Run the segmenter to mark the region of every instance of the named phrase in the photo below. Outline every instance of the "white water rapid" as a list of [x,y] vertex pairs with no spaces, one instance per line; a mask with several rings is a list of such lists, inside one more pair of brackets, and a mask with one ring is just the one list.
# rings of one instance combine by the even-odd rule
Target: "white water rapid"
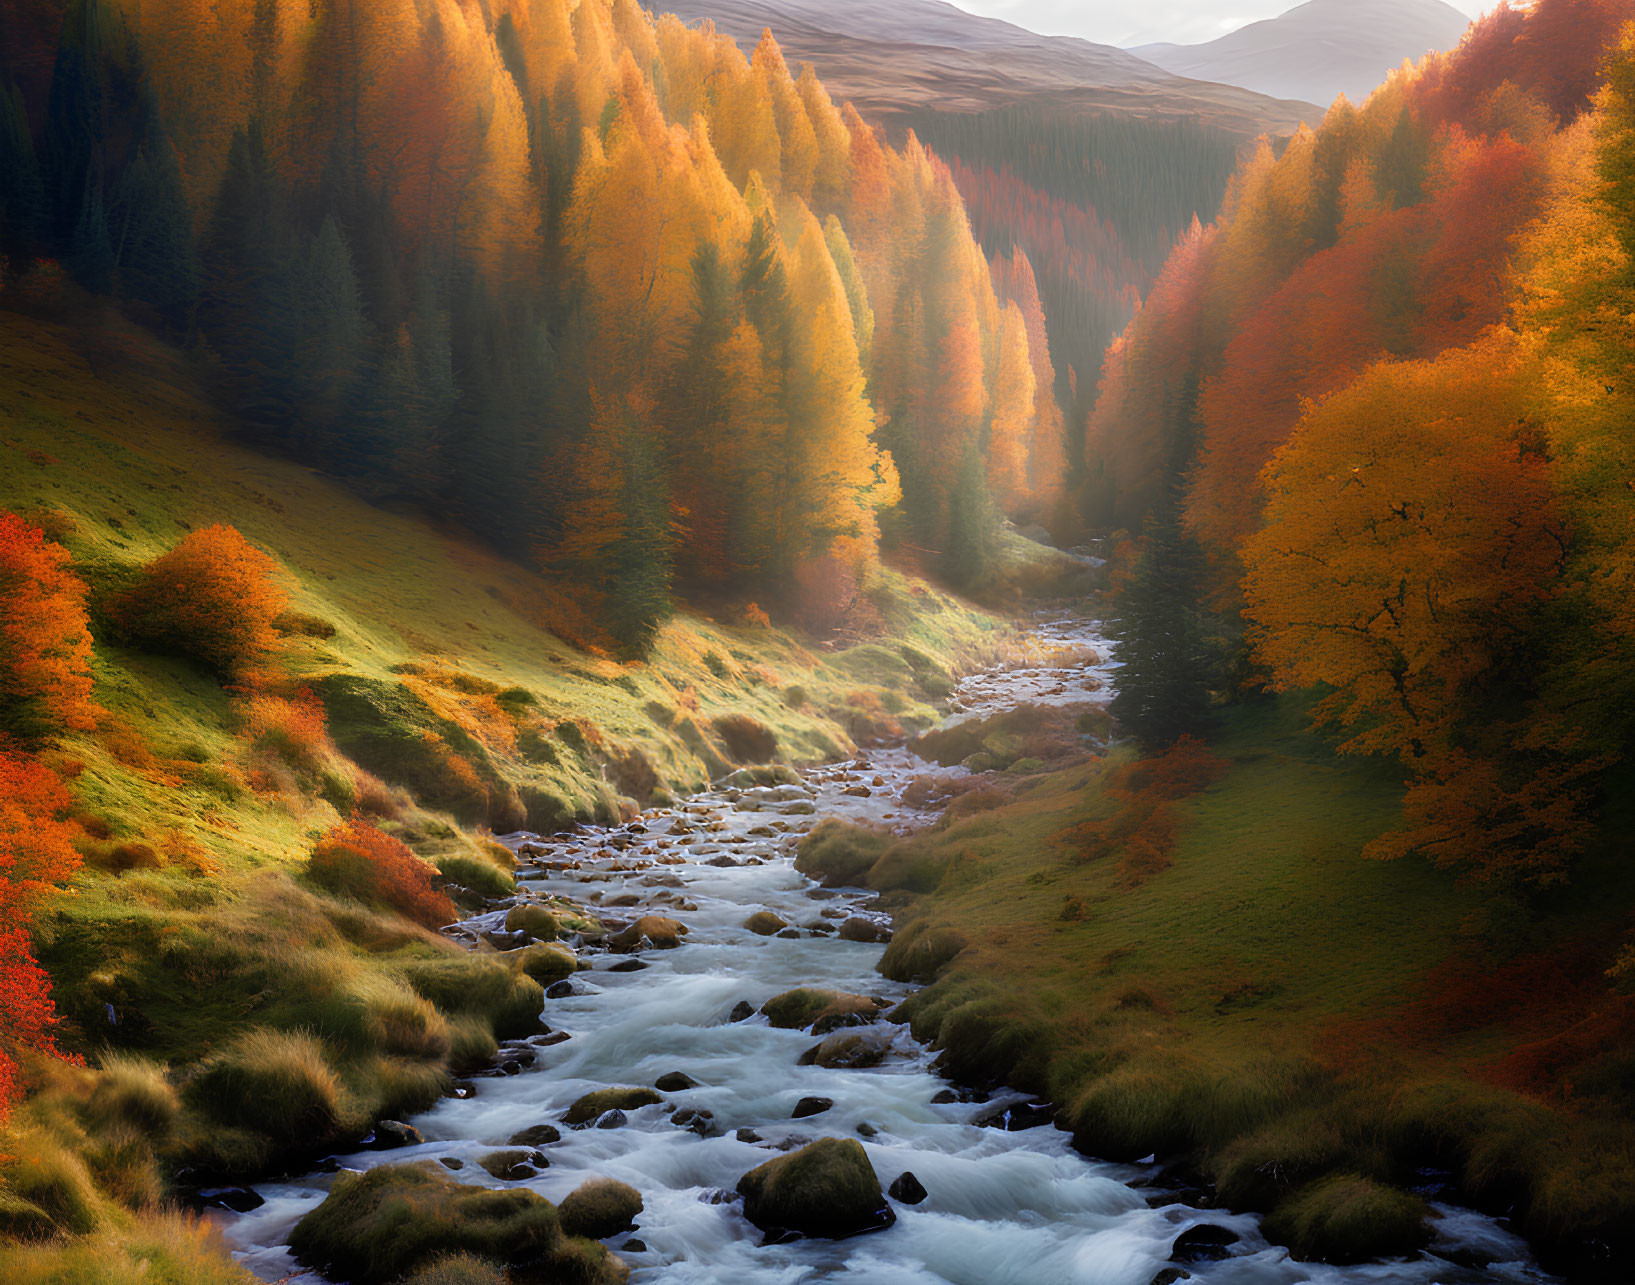
[[[1433,1249],[1416,1259],[1341,1268],[1299,1263],[1261,1237],[1255,1217],[1193,1208],[1151,1185],[1157,1166],[1121,1166],[1085,1159],[1049,1124],[1009,1132],[975,1123],[1020,1096],[1002,1091],[985,1102],[963,1100],[930,1068],[934,1056],[896,1026],[890,1058],[870,1070],[797,1065],[814,1035],[772,1028],[761,1015],[731,1022],[732,1010],[799,986],[822,986],[899,1000],[909,991],[874,971],[884,946],[839,938],[833,928],[873,899],[863,891],[824,892],[792,868],[795,841],[822,817],[837,816],[907,828],[933,820],[901,803],[902,788],[916,775],[942,771],[897,748],[805,772],[802,786],[714,790],[621,827],[506,840],[527,850],[518,873],[526,887],[583,901],[615,923],[645,913],[675,916],[691,929],[681,948],[640,953],[640,971],[613,971],[632,957],[592,950],[568,997],[547,999],[543,1020],[569,1038],[535,1037],[532,1064],[513,1074],[476,1078],[473,1096],[446,1099],[413,1122],[427,1140],[422,1145],[335,1157],[340,1169],[445,1157],[462,1162],[460,1181],[499,1186],[475,1161],[530,1125],[557,1123],[562,1140],[542,1147],[550,1165],[525,1184],[557,1201],[590,1176],[611,1176],[637,1187],[646,1201],[635,1232],[610,1238],[640,1285],[790,1285],[823,1282],[888,1285],[1146,1285],[1177,1269],[1199,1285],[1358,1285],[1367,1281],[1425,1285],[1547,1281],[1517,1237],[1484,1216],[1441,1205]],[[805,1240],[766,1246],[729,1196],[741,1175],[793,1143],[825,1136],[860,1137],[883,1186],[910,1170],[930,1194],[917,1206],[894,1201],[896,1225],[841,1241]],[[961,683],[949,706],[967,716],[1025,702],[1090,703],[1106,699],[1110,649],[1090,621],[1056,615],[1038,621],[1039,663],[980,674]],[[263,1279],[315,1285],[283,1248],[295,1220],[322,1200],[335,1166],[300,1179],[258,1186],[263,1205],[222,1221],[239,1257]],[[631,1111],[622,1127],[570,1129],[559,1120],[581,1094],[608,1086],[647,1086],[679,1070],[698,1086],[665,1094],[665,1103]],[[1237,1236],[1219,1261],[1172,1261],[1176,1237],[1203,1224]],[[741,925],[765,908],[802,930],[796,938],[756,936]],[[711,1112],[713,1137],[675,1125],[667,1112],[692,1108]],[[807,1096],[833,1099],[829,1111],[793,1120],[795,1104]],[[499,927],[502,911],[466,921],[468,931]]]

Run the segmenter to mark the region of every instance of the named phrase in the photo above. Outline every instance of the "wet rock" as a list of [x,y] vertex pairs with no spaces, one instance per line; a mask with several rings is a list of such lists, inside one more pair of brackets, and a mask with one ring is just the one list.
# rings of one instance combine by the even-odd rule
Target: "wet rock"
[[1190,1279],[1190,1273],[1175,1267],[1171,1267],[1160,1270],[1154,1276],[1148,1285],[1173,1285],[1177,1282]]
[[871,1139],[877,1136],[879,1131],[876,1127],[869,1122],[864,1121],[857,1124],[856,1131],[860,1136]]
[[802,1235],[837,1239],[887,1227],[895,1221],[895,1215],[885,1199],[878,1178],[861,1145],[855,1140],[826,1138],[762,1164],[741,1177],[736,1188],[744,1197],[744,1216],[774,1241]]
[[543,906],[530,903],[513,906],[506,914],[504,925],[507,932],[522,932],[531,938],[543,942],[556,941],[560,931],[560,925],[555,915]]
[[740,1193],[720,1188],[711,1188],[701,1192],[698,1198],[699,1202],[714,1206],[727,1205],[740,1202],[743,1198]]
[[872,797],[873,791],[869,786],[863,785],[856,785],[845,788],[842,793],[846,796],[865,798]]
[[469,1080],[456,1080],[451,1083],[445,1094],[447,1096],[463,1100],[475,1097],[477,1092],[477,1086]]
[[879,1065],[889,1054],[893,1039],[893,1032],[870,1028],[862,1030],[837,1031],[803,1053],[799,1061],[799,1065],[816,1065],[833,1069],[859,1069]]
[[585,1094],[575,1101],[562,1116],[563,1122],[571,1126],[588,1124],[612,1109],[630,1110],[662,1102],[660,1094],[646,1087],[610,1087]]
[[678,1070],[667,1073],[659,1077],[655,1083],[655,1088],[659,1091],[665,1093],[678,1092],[697,1087],[698,1082],[685,1073]]
[[672,949],[681,946],[681,939],[688,931],[685,925],[674,919],[665,916],[645,915],[609,939],[608,945],[612,950],[622,953],[627,953],[641,948],[644,942],[656,949]]
[[810,1096],[801,1098],[793,1110],[791,1118],[800,1119],[826,1112],[832,1108],[834,1104],[832,1099],[821,1097]]
[[500,1056],[503,1062],[515,1062],[521,1067],[533,1066],[537,1060],[537,1052],[533,1049],[526,1046],[505,1046],[500,1051]]
[[420,1131],[413,1126],[396,1120],[381,1120],[373,1130],[375,1148],[383,1150],[422,1144],[425,1140]]
[[607,971],[617,973],[625,973],[646,970],[650,965],[637,958],[628,958],[610,966]]
[[799,928],[790,927],[786,927],[776,933],[777,937],[783,939],[799,939],[801,935]]
[[713,1137],[720,1131],[714,1120],[713,1113],[705,1109],[688,1107],[677,1111],[671,1118],[672,1125],[691,1131],[702,1137]]
[[735,1023],[747,1020],[755,1015],[756,1009],[747,1001],[739,1001],[729,1013],[728,1021]]
[[1048,1125],[1054,1121],[1056,1110],[1052,1103],[1035,1101],[1009,1103],[973,1121],[979,1127],[995,1128],[1007,1131],[1019,1131]]
[[918,1178],[910,1171],[906,1171],[893,1180],[886,1193],[893,1199],[905,1204],[918,1205],[928,1197],[928,1193]]
[[639,905],[642,899],[638,894],[630,893],[616,895],[606,900],[605,905],[617,908],[633,907]]
[[932,1104],[939,1105],[955,1104],[961,1101],[959,1094],[954,1089],[943,1089],[936,1093],[931,1100]]
[[489,1153],[479,1158],[477,1163],[494,1178],[504,1181],[521,1181],[534,1176],[538,1170],[549,1166],[546,1159],[540,1152],[518,1149],[507,1149]]
[[567,1041],[572,1038],[568,1032],[556,1030],[534,1038],[533,1042],[540,1047],[550,1047]]
[[616,1108],[607,1111],[597,1118],[593,1127],[602,1130],[609,1130],[624,1127],[628,1122],[628,1118],[624,1111]]
[[839,937],[843,940],[869,943],[890,942],[892,933],[889,928],[875,920],[862,916],[851,916],[842,923],[839,930]]
[[461,1170],[465,1167],[465,1160],[451,1156],[439,1157],[439,1163],[453,1172]]
[[645,1207],[639,1191],[627,1184],[610,1178],[600,1178],[587,1181],[566,1196],[557,1206],[563,1232],[571,1236],[581,1236],[596,1240],[604,1239],[632,1228],[636,1217]]
[[519,1131],[508,1138],[508,1145],[514,1147],[534,1148],[561,1141],[561,1133],[554,1125],[543,1123]]
[[1240,1241],[1240,1236],[1226,1227],[1214,1224],[1198,1224],[1186,1230],[1173,1243],[1170,1258],[1173,1262],[1189,1264],[1220,1261],[1230,1256],[1230,1247]]
[[204,1188],[197,1191],[196,1198],[200,1203],[210,1207],[226,1209],[239,1214],[247,1213],[265,1204],[265,1199],[252,1189],[245,1187],[231,1186],[225,1187]]
[[[773,997],[760,1010],[775,1028],[785,1029],[812,1028],[816,1033],[824,1034],[840,1025],[871,1023],[877,1019],[880,1008],[870,997],[827,989],[799,988]],[[819,1030],[820,1023],[826,1028]]]
[[524,932],[506,932],[487,930],[479,934],[482,939],[497,950],[502,951],[507,951],[525,946],[531,941],[530,936]]
[[636,1237],[630,1237],[624,1241],[620,1247],[621,1252],[628,1253],[646,1253],[648,1248],[645,1242]]
[[570,997],[581,993],[571,980],[561,980],[547,987],[544,993],[547,998],[554,999],[560,999]]
[[770,936],[787,927],[787,921],[771,911],[763,910],[751,916],[743,922],[743,927],[760,936]]
[[736,1131],[734,1136],[739,1142],[752,1144],[762,1142],[761,1136],[748,1127],[740,1127]]

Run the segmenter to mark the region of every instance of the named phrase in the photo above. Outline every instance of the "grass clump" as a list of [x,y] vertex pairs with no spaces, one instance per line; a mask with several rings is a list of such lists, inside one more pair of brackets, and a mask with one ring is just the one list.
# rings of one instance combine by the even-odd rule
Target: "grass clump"
[[256,1278],[233,1260],[213,1229],[199,1220],[180,1214],[161,1214],[128,1221],[123,1226],[107,1226],[86,1237],[65,1243],[7,1245],[4,1258],[6,1285],[130,1285],[137,1281],[168,1285],[256,1285]]
[[503,1267],[489,1259],[466,1253],[456,1253],[442,1256],[416,1269],[404,1278],[403,1285],[509,1285],[509,1278]]
[[446,882],[468,890],[484,898],[493,899],[510,895],[515,889],[514,875],[497,867],[493,862],[480,857],[463,854],[450,854],[439,858],[438,871]]
[[[203,1064],[185,1090],[188,1101],[228,1134],[236,1132],[249,1136],[237,1140],[265,1164],[295,1147],[303,1150],[337,1136],[342,1126],[342,1085],[319,1039],[310,1033],[261,1029],[248,1030]],[[214,1160],[230,1169],[241,1169],[229,1151],[212,1156],[208,1129],[200,1140],[200,1160]]]
[[818,880],[826,887],[851,886],[867,886],[868,873],[893,841],[893,836],[883,827],[859,825],[831,817],[821,821],[800,839],[795,867],[798,871]]
[[1265,1230],[1269,1238],[1288,1245],[1298,1258],[1341,1264],[1415,1253],[1430,1241],[1426,1221],[1430,1210],[1420,1198],[1357,1174],[1338,1174],[1317,1181],[1278,1206],[1266,1219]]
[[712,725],[724,744],[730,757],[737,763],[770,763],[777,754],[777,738],[773,731],[758,720],[748,714],[731,714],[715,718]]
[[291,1233],[290,1248],[298,1260],[332,1277],[363,1285],[390,1285],[417,1268],[457,1252],[504,1264],[518,1264],[546,1257],[561,1245],[562,1235],[555,1209],[537,1193],[521,1188],[494,1190],[464,1185],[426,1166],[391,1165],[338,1176],[325,1200],[298,1222]]
[[545,907],[529,903],[515,906],[507,912],[504,922],[506,932],[524,931],[538,942],[554,942],[560,933],[560,925],[555,915]]
[[933,981],[944,968],[969,946],[969,940],[961,931],[947,924],[916,918],[896,932],[878,966],[883,975],[893,980],[926,983]]
[[558,1212],[563,1230],[569,1234],[595,1240],[605,1239],[631,1227],[645,1206],[640,1193],[631,1185],[609,1178],[599,1178],[583,1183],[560,1202]]
[[542,986],[505,959],[490,955],[453,954],[441,958],[412,961],[404,968],[404,975],[410,986],[448,1016],[463,1015],[482,1020],[500,1038],[520,1037],[537,1031],[544,1000]]

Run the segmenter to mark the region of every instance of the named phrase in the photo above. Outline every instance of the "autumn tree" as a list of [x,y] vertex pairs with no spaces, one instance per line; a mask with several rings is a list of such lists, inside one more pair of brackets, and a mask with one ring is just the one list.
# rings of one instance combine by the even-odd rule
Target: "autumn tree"
[[268,659],[279,643],[273,621],[286,608],[289,598],[278,563],[230,526],[217,524],[188,533],[174,548],[145,565],[136,581],[110,604],[110,614],[131,637],[142,644],[190,656],[225,677],[244,677]]
[[69,552],[22,518],[0,510],[0,731],[26,738],[61,730],[86,730],[94,725],[97,711],[92,702],[92,643],[88,628],[85,585],[72,570]]
[[44,899],[77,871],[81,859],[73,843],[79,829],[65,819],[73,801],[57,776],[26,755],[0,747],[0,924],[0,1057],[0,1121],[21,1092],[16,1078],[18,1056],[28,1050],[56,1054],[53,1032],[56,1019],[50,995],[50,980],[34,959],[30,934],[31,921]]

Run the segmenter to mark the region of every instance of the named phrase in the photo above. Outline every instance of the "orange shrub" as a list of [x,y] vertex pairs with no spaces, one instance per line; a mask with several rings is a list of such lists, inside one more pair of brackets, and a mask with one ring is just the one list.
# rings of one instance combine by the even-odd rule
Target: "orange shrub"
[[46,539],[41,529],[10,513],[0,512],[0,729],[27,737],[63,730],[87,730],[94,726],[96,710],[91,701],[91,641],[85,607],[86,586],[69,568],[69,554],[61,546]]
[[32,915],[45,896],[77,870],[81,858],[72,843],[80,828],[67,818],[73,802],[60,780],[35,760],[20,754],[0,749],[0,925],[0,1036],[0,1120],[17,1097],[16,1057],[26,1049],[56,1053],[52,1031],[56,1021],[49,979],[33,957],[29,928]]
[[325,890],[391,909],[428,928],[436,928],[455,919],[453,903],[433,886],[433,871],[405,845],[358,816],[329,830],[317,843],[307,871],[314,882]]
[[243,703],[244,735],[254,747],[277,755],[292,767],[309,772],[319,771],[334,754],[327,732],[325,714],[322,704],[309,689],[302,688],[290,699],[263,693],[254,693]]
[[279,565],[231,527],[219,524],[191,532],[171,550],[147,564],[138,583],[111,603],[110,614],[133,638],[160,649],[193,656],[226,677],[250,672],[277,648],[280,639],[274,623],[288,605],[288,594],[279,581]]

